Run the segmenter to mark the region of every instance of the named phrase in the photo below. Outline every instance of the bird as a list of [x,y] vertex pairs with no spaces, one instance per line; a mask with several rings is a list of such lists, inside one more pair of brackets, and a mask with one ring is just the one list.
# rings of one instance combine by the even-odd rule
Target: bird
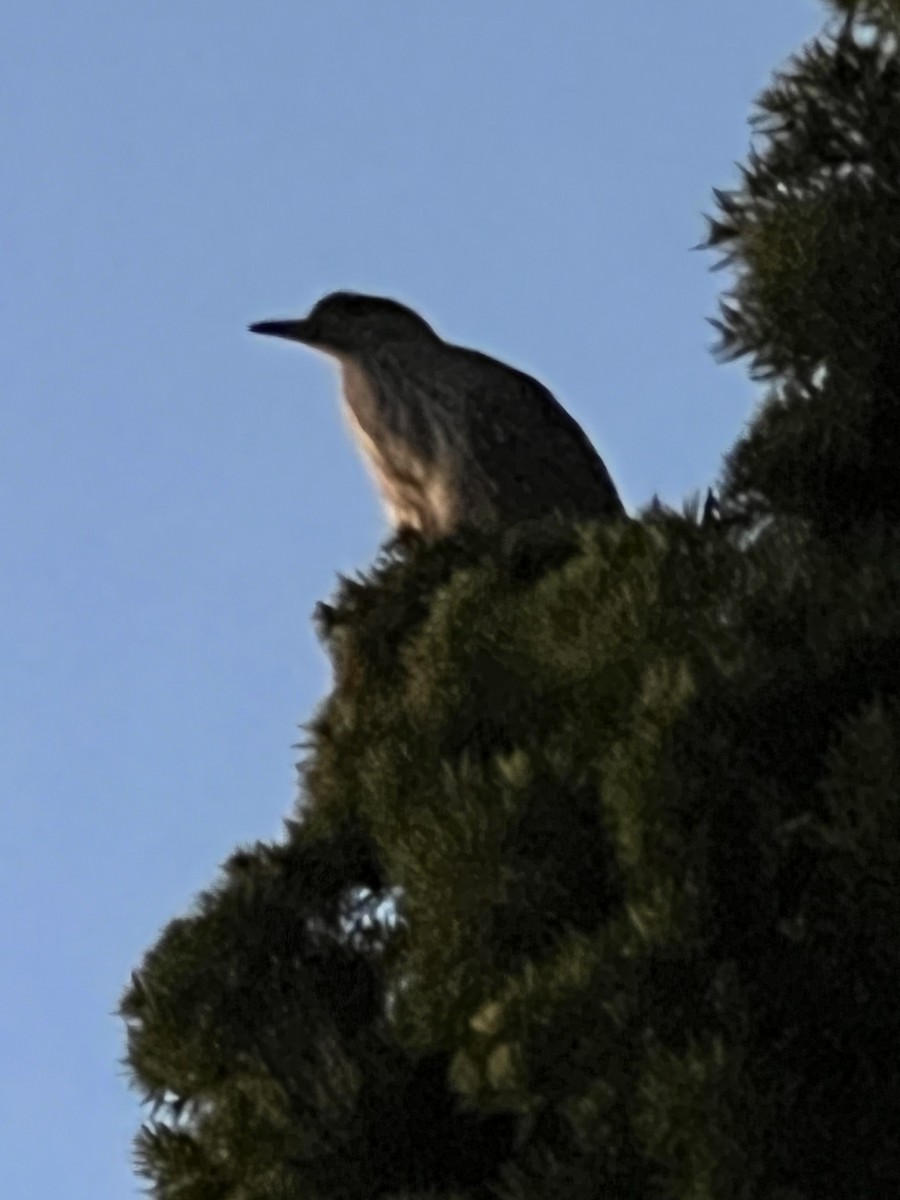
[[606,466],[581,428],[544,385],[534,378],[483,353],[446,342],[417,311],[393,299],[349,291],[336,291],[323,296],[303,318],[260,321],[249,326],[250,332],[291,340],[328,355],[340,368],[345,418],[374,477],[396,536],[432,543],[468,528],[489,531],[552,513],[575,519],[614,519],[624,516],[624,508]]

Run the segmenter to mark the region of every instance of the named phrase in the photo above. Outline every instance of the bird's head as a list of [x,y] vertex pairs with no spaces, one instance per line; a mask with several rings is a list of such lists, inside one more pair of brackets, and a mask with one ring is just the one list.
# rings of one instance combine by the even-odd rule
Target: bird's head
[[413,341],[438,340],[436,334],[423,318],[401,303],[390,299],[346,291],[339,291],[327,295],[318,301],[306,318],[258,322],[249,327],[252,332],[287,338],[327,352],[336,353],[362,354],[376,350],[379,346]]

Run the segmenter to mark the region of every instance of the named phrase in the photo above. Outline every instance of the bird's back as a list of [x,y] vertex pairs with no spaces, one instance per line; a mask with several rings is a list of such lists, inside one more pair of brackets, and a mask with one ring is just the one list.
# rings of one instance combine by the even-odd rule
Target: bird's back
[[442,467],[449,487],[456,489],[460,521],[478,525],[505,523],[558,511],[566,515],[589,518],[624,516],[623,506],[604,463],[579,425],[543,385],[529,375],[477,351],[441,343],[439,348],[411,346],[378,370],[380,389],[391,393],[398,412],[407,414],[412,426],[431,428],[431,446],[438,470]]

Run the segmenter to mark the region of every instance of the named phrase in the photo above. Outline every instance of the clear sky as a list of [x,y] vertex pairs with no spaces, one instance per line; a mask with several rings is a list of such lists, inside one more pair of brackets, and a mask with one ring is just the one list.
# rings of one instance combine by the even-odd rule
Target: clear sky
[[824,12],[810,0],[658,0],[613,4],[595,0],[131,0],[5,0],[0,58],[0,210],[4,249],[0,288],[0,664],[0,1062],[0,1195],[16,1200],[134,1196],[129,1142],[142,1114],[120,1073],[121,1025],[111,1014],[131,969],[168,919],[182,912],[236,843],[276,836],[295,796],[294,741],[330,681],[308,617],[340,571],[367,565],[386,531],[373,488],[342,426],[329,366],[304,350],[245,333],[248,321],[302,313],[322,292],[346,287],[392,295],[419,307],[445,337],[492,353],[542,378],[595,438],[631,509],[658,493],[671,503],[714,480],[755,399],[742,368],[715,366],[707,323],[722,276],[708,274],[711,257],[688,250],[702,237],[713,186],[729,186],[747,149],[749,105],[774,68],[820,26]]

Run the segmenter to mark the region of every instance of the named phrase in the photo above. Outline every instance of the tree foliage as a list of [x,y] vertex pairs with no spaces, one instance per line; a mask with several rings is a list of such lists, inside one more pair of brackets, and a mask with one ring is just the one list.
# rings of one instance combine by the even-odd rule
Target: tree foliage
[[745,358],[770,388],[755,418],[726,460],[719,519],[652,509],[630,523],[571,527],[549,520],[415,550],[392,549],[317,614],[336,684],[309,727],[299,803],[281,841],[235,852],[219,879],[147,954],[122,1001],[131,1075],[154,1110],[137,1139],[138,1162],[159,1200],[292,1200],[435,1197],[810,1200],[892,1194],[900,1182],[900,1019],[894,997],[900,987],[900,490],[895,481],[900,452],[900,69],[896,3],[840,7],[844,20],[797,55],[757,101],[756,140],[736,189],[720,193],[706,244],[723,254],[735,280],[718,316],[721,355]]

